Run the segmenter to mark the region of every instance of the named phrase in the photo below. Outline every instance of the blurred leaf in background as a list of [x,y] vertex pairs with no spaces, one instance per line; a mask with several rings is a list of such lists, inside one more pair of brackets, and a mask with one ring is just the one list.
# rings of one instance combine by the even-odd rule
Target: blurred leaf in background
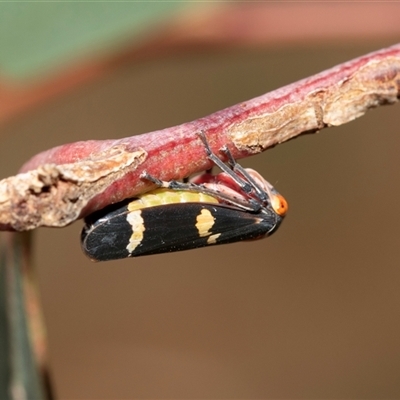
[[86,2],[4,3],[0,5],[0,70],[1,74],[20,80],[44,75],[53,69],[66,64],[70,64],[77,58],[108,50],[115,47],[118,43],[122,46],[126,40],[140,41],[142,34],[148,33],[150,28],[181,9],[187,6],[186,2],[110,2],[84,1]]

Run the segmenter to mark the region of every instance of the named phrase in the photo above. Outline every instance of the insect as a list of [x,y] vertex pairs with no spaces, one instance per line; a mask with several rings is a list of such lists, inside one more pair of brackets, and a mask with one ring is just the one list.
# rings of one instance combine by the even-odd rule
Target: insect
[[192,249],[212,245],[230,243],[243,240],[258,239],[272,234],[279,226],[288,209],[287,201],[257,172],[251,169],[246,169],[236,162],[226,146],[221,149],[228,161],[224,163],[210,148],[203,131],[198,136],[203,142],[208,158],[223,171],[215,175],[208,171],[201,174],[187,182],[172,181],[168,182],[162,181],[146,173],[142,173],[142,178],[149,180],[158,185],[158,189],[149,192],[105,208],[88,216],[81,235],[81,242],[84,253],[93,260],[102,261]]

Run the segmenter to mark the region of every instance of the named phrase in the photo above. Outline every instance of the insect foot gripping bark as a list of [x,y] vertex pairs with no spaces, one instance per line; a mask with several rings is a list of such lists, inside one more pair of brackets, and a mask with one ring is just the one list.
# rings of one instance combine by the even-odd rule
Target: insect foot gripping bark
[[208,158],[223,171],[214,175],[208,172],[199,175],[187,182],[172,181],[164,182],[146,173],[141,177],[157,184],[158,189],[149,192],[113,205],[92,214],[85,219],[85,224],[81,236],[82,249],[87,256],[96,261],[104,261],[124,258],[186,250],[212,245],[231,243],[244,240],[259,239],[270,235],[277,230],[288,210],[287,201],[259,173],[251,169],[245,169],[235,161],[228,148],[224,147],[221,151],[226,155],[229,162],[225,163],[212,152],[204,133],[200,132],[199,137],[203,142]]

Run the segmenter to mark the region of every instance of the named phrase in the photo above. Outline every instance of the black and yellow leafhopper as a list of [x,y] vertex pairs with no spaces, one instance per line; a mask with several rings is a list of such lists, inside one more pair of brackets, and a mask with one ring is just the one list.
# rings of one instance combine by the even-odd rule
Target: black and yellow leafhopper
[[143,178],[155,182],[160,188],[113,205],[90,215],[85,219],[86,223],[81,236],[82,249],[87,256],[96,261],[102,261],[192,249],[212,245],[230,243],[243,240],[258,239],[272,234],[279,226],[288,209],[287,202],[260,174],[251,169],[244,169],[235,161],[227,148],[221,149],[229,159],[226,165],[210,149],[204,134],[200,133],[200,137],[204,143],[208,158],[224,171],[215,175],[208,173],[201,174],[187,183],[175,181],[164,182],[144,173]]

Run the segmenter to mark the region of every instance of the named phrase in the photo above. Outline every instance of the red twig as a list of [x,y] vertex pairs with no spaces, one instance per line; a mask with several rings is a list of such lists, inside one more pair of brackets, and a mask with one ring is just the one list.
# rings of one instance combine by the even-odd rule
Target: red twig
[[0,229],[25,230],[41,226],[64,226],[83,216],[107,205],[135,195],[150,188],[150,184],[139,179],[143,170],[164,180],[179,179],[210,167],[201,142],[195,134],[201,130],[205,131],[213,151],[217,153],[222,146],[227,144],[236,158],[240,158],[257,153],[304,133],[314,132],[328,126],[337,126],[361,116],[370,108],[395,103],[400,96],[400,44],[393,46],[350,61],[311,77],[189,123],[138,136],[117,140],[79,142],[61,146],[36,155],[22,167],[21,174],[0,181]]

